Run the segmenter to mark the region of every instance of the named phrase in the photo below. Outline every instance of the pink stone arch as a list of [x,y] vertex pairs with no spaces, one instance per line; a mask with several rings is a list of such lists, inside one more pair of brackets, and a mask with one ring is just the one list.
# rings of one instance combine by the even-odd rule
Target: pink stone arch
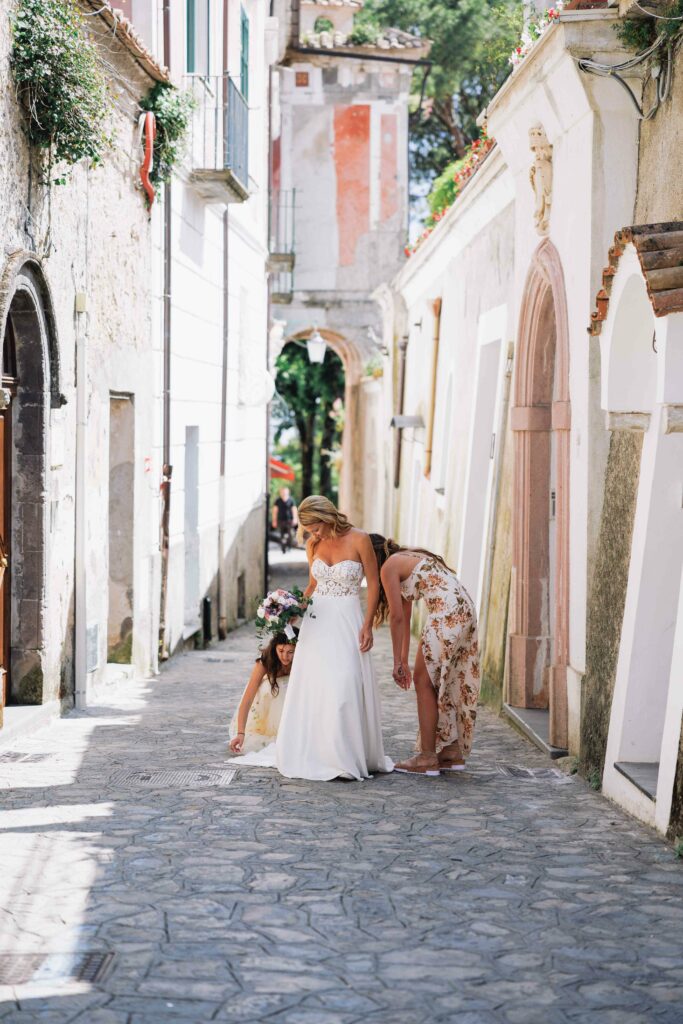
[[[569,605],[569,490],[571,413],[569,395],[569,340],[564,277],[558,252],[547,238],[534,253],[525,286],[520,317],[518,351],[511,422],[514,435],[513,550],[509,691],[508,698],[512,706],[550,709],[550,743],[563,748],[567,745],[567,685]],[[551,454],[555,444],[555,488],[554,515],[555,574],[552,589],[550,578]]]

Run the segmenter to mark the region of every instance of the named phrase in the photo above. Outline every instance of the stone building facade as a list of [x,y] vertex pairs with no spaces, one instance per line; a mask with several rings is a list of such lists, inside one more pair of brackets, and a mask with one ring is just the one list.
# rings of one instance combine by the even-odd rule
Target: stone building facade
[[210,632],[215,637],[250,615],[263,592],[266,483],[266,410],[272,384],[267,377],[267,320],[269,67],[278,55],[278,23],[258,0],[209,4],[172,4],[166,15],[153,0],[128,0],[123,9],[180,88],[192,94],[195,107],[181,168],[155,204],[152,217],[153,337],[161,408],[154,455],[156,468],[162,474],[168,524],[162,542],[162,559],[168,558],[162,579],[162,651],[164,655]]
[[25,111],[19,106],[10,73],[10,12],[6,8],[0,21],[4,109],[0,205],[4,236],[0,285],[0,323],[3,335],[2,448],[3,523],[2,656],[6,731],[19,726],[27,718],[51,715],[122,671],[148,674],[155,662],[158,577],[158,498],[149,485],[147,457],[151,455],[155,407],[154,364],[151,342],[151,225],[139,182],[138,102],[165,73],[130,32],[111,33],[111,11],[87,19],[86,29],[106,63],[109,87],[116,86],[111,127],[115,141],[100,167],[75,166],[62,185],[51,184],[45,163],[27,144]]
[[286,341],[307,339],[315,328],[343,361],[346,375],[345,424],[339,501],[355,523],[372,528],[385,516],[380,466],[384,454],[381,418],[383,385],[367,371],[380,354],[382,322],[372,293],[401,266],[407,234],[408,202],[408,101],[412,72],[427,53],[430,45],[412,35],[390,31],[370,44],[356,45],[353,38],[354,14],[362,5],[358,0],[343,0],[333,4],[301,0],[290,28],[288,45],[277,72],[278,111],[273,123],[272,219],[273,235],[271,250],[276,257],[291,254],[291,263],[273,263],[271,316],[278,325],[278,339],[271,352],[272,359]]
[[[634,97],[598,71],[631,57],[614,29],[627,10],[569,5],[508,79],[484,114],[496,146],[435,230],[381,296],[396,388],[384,421],[398,414],[393,463],[385,472],[393,500],[386,526],[401,540],[443,550],[477,600],[481,622],[484,698],[498,706],[553,757],[569,752],[610,797],[661,830],[681,830],[681,523],[681,310],[683,303],[679,185],[672,161],[680,123],[680,59],[673,57],[670,91],[651,121],[641,121],[635,107],[650,108],[654,85],[629,79]],[[405,388],[399,387],[405,358]]]
[[[6,695],[5,734],[75,703],[84,704],[103,685],[156,672],[159,660],[184,645],[221,633],[250,615],[264,585],[267,402],[273,387],[267,372],[268,140],[271,64],[279,57],[278,24],[258,0],[210,5],[175,4],[163,11],[153,0],[127,0],[117,8],[84,0],[85,30],[96,43],[113,103],[113,146],[98,169],[75,165],[63,186],[46,186],[44,169],[26,142],[24,118],[9,77],[10,23],[6,15],[0,24],[6,121],[0,201],[5,229],[4,262],[0,275],[0,320],[4,336],[3,387],[0,397],[5,502],[0,525],[4,566],[3,661]],[[160,81],[192,93],[194,107],[183,157],[170,184],[157,189],[150,212],[140,176],[147,138],[141,124],[141,100]]]

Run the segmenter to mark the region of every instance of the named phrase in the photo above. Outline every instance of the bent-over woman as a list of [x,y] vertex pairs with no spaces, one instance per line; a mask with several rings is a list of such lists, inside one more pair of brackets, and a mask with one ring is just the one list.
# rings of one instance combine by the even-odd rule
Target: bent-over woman
[[426,604],[427,615],[417,652],[412,679],[415,685],[419,725],[417,755],[397,764],[394,770],[425,775],[439,775],[442,770],[455,771],[462,770],[471,748],[480,683],[476,611],[472,600],[453,570],[448,567],[442,557],[424,549],[405,548],[378,534],[370,534],[380,573],[380,597],[375,624],[390,620],[394,662],[393,677],[398,686],[407,690],[411,683],[411,672],[408,664],[411,615],[414,601],[422,599]]

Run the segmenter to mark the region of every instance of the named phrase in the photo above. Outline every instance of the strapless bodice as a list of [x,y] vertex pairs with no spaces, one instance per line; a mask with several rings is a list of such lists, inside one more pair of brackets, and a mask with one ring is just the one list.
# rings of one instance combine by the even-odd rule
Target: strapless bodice
[[319,558],[314,558],[312,565],[312,574],[317,584],[313,597],[341,597],[356,596],[360,593],[361,585],[364,574],[363,565],[356,561],[348,559],[329,565]]

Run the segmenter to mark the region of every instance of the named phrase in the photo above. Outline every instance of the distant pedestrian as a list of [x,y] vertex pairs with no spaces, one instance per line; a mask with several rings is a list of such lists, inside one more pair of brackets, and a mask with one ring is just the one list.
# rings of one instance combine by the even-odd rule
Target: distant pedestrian
[[272,524],[273,529],[279,532],[281,548],[283,553],[296,544],[292,534],[298,527],[298,514],[297,507],[291,496],[289,488],[284,487],[279,490],[279,496],[274,503],[273,507]]

